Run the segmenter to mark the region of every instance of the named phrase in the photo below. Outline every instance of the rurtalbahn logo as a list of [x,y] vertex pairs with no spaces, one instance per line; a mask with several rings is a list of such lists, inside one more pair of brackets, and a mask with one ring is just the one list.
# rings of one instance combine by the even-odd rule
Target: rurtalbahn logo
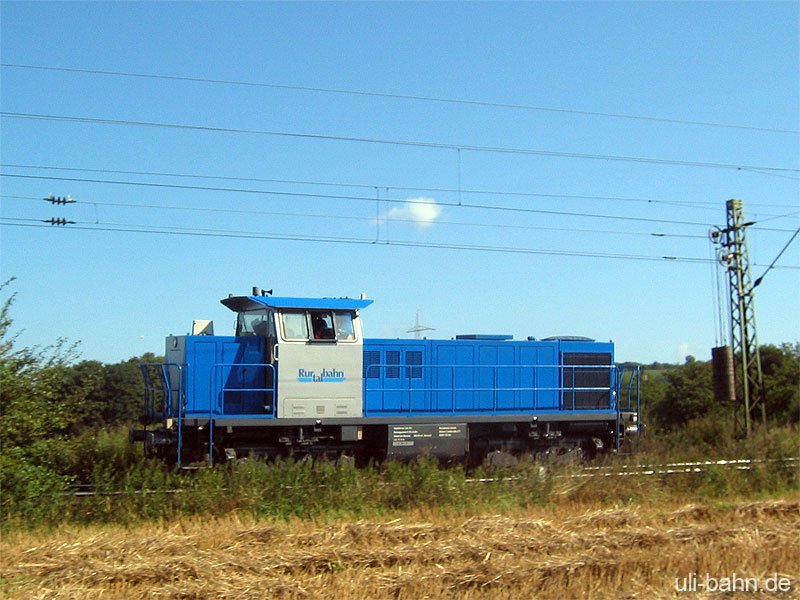
[[330,369],[323,368],[320,373],[310,370],[300,368],[298,371],[297,381],[305,383],[316,382],[336,383],[345,381],[345,373],[334,368]]

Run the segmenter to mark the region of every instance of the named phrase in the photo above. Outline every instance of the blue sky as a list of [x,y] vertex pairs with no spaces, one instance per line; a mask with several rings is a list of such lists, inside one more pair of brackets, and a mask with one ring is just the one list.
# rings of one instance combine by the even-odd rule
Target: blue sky
[[[17,295],[12,314],[21,345],[47,345],[60,337],[79,342],[82,358],[113,362],[162,348],[165,334],[187,332],[193,318],[214,318],[217,334],[232,331],[233,318],[218,300],[258,285],[286,296],[357,296],[363,291],[376,302],[362,315],[370,337],[407,337],[418,309],[430,336],[451,337],[459,333],[503,333],[518,336],[582,335],[616,341],[618,360],[678,362],[689,353],[705,359],[719,339],[713,252],[706,236],[710,225],[725,223],[725,200],[741,197],[748,218],[758,222],[748,231],[754,278],[762,274],[800,225],[800,11],[796,2],[706,3],[66,3],[5,2],[0,5],[0,162],[0,271]],[[756,304],[762,344],[800,340],[800,242],[794,241],[758,289]],[[63,208],[39,200],[52,194],[78,200]],[[63,228],[43,224],[53,216],[76,222]]]

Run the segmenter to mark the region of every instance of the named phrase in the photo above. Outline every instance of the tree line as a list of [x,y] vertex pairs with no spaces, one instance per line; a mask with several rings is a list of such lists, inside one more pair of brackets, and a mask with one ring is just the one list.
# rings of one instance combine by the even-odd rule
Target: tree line
[[[721,403],[714,397],[712,378],[712,361],[701,361],[692,356],[687,356],[683,365],[666,365],[657,363],[643,368],[643,384],[644,420],[657,431],[675,431],[698,419],[731,419],[732,406]],[[762,345],[760,349],[765,392],[765,404],[768,421],[775,426],[800,424],[800,342],[777,345]]]

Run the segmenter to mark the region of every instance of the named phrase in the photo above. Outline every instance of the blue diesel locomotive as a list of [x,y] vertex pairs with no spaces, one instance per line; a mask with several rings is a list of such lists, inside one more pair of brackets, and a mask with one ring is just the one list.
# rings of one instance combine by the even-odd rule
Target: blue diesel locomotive
[[423,455],[464,459],[471,464],[512,460],[520,455],[577,450],[589,455],[618,448],[627,432],[639,430],[639,368],[615,365],[613,343],[579,338],[517,339],[504,335],[460,335],[448,340],[414,339],[364,339],[360,312],[372,303],[371,299],[275,297],[255,288],[250,296],[229,296],[220,302],[237,314],[234,336],[213,336],[213,324],[196,321],[191,335],[167,336],[164,363],[141,365],[145,380],[144,428],[134,432],[133,440],[144,442],[147,453],[180,465],[255,456],[349,456],[361,462]]

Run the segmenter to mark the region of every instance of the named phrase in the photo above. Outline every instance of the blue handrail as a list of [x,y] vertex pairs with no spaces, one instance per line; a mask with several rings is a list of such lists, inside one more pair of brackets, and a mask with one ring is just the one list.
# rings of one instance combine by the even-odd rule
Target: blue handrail
[[[144,390],[145,416],[149,419],[157,417],[165,420],[174,418],[177,408],[177,466],[181,467],[182,455],[182,444],[183,440],[182,431],[186,400],[184,386],[184,364],[169,362],[160,363],[139,363],[139,367],[144,379],[145,386]],[[155,370],[160,375],[160,390],[153,379],[152,374]],[[173,372],[177,372],[177,387],[173,389]],[[160,411],[156,411],[155,407],[160,394]]]
[[[614,402],[620,379],[615,365],[402,365],[387,363],[371,363],[365,367],[364,388],[366,393],[377,393],[381,395],[381,405],[385,403],[386,393],[404,393],[406,401],[401,402],[401,407],[384,412],[414,412],[423,410],[412,408],[413,394],[449,394],[449,408],[428,408],[426,412],[463,412],[471,410],[480,411],[507,412],[518,409],[503,408],[499,406],[501,393],[506,392],[518,393],[523,392],[530,393],[532,405],[519,410],[541,410],[539,393],[551,392],[560,393],[558,410],[576,410],[576,394],[580,392],[609,392],[608,407],[587,410],[615,410]],[[460,393],[491,394],[491,406],[472,409],[456,408],[456,396]],[[579,386],[576,375],[580,373],[579,369],[601,372],[608,371],[608,385]],[[498,385],[504,370],[513,370],[505,378],[519,382],[520,375],[531,379],[533,386],[515,385]],[[458,385],[457,374],[471,371],[464,379],[465,383],[471,379],[473,385]],[[492,380],[487,386],[474,385],[476,376]],[[540,386],[537,382],[549,376],[555,385]],[[571,385],[564,385],[566,372],[571,374]],[[448,381],[444,386],[434,386],[434,382]],[[380,374],[390,372],[397,375],[390,377]],[[566,405],[567,397],[571,397],[571,406]]]
[[[637,435],[641,430],[641,367],[637,365],[631,366],[618,367],[619,377],[617,384],[618,392],[616,439],[616,447],[618,450],[627,432],[621,430],[622,426],[622,412],[634,413]],[[628,380],[626,385],[625,383],[626,375]],[[634,407],[634,398],[635,400],[635,410]]]
[[[270,394],[272,399],[271,410],[273,416],[276,409],[275,403],[277,388],[276,370],[274,365],[267,363],[217,363],[212,366],[210,375],[212,396],[216,401],[209,401],[209,420],[208,424],[209,434],[209,464],[213,465],[213,458],[214,420],[223,420],[228,417],[236,418],[240,415],[227,415],[225,411],[225,395],[230,392],[241,393],[246,392],[255,393]],[[227,387],[220,381],[224,378],[223,369],[248,368],[265,368],[264,381],[271,379],[273,385],[261,387]],[[272,374],[270,378],[265,377],[268,373]],[[226,376],[230,377],[230,370]]]
[[[139,367],[143,376],[145,385],[144,390],[145,416],[152,417],[170,418],[174,416],[175,405],[179,406],[185,402],[184,388],[183,365],[176,363],[139,363]],[[172,384],[173,377],[171,369],[177,369],[178,388],[173,389]],[[152,375],[154,371],[159,374],[160,388],[154,380]],[[160,395],[160,410],[156,410],[157,399]]]

